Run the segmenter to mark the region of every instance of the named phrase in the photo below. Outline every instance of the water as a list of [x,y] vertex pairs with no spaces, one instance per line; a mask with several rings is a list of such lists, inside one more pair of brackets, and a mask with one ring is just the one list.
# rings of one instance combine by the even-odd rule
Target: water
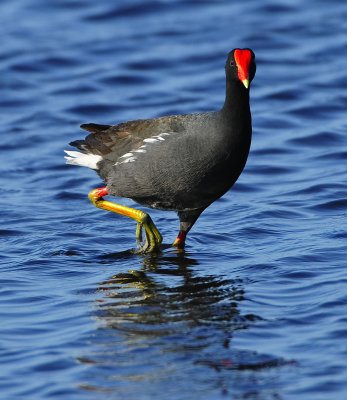
[[[342,1],[187,1],[169,0],[100,2],[81,0],[2,0],[0,24],[2,30],[0,51],[1,175],[1,233],[0,346],[2,399],[178,399],[345,399],[347,395],[346,240],[347,191],[346,186],[347,139],[346,90],[347,3]],[[169,248],[157,256],[135,256],[127,251],[135,246],[134,222],[93,208],[86,198],[88,191],[102,184],[93,171],[64,165],[63,151],[69,141],[83,137],[78,124],[86,122],[111,123],[132,119],[216,109],[223,103],[225,57],[230,48],[253,47],[257,57],[258,71],[251,90],[254,132],[251,154],[246,169],[234,188],[205,212],[191,232],[184,255]],[[176,236],[178,223],[174,213],[151,212],[168,245]]]

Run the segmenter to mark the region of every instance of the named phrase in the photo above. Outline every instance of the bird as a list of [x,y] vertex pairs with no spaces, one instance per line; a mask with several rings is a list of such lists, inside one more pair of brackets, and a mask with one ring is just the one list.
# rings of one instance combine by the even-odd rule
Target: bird
[[155,209],[176,211],[180,222],[178,235],[172,245],[179,249],[184,249],[187,235],[203,211],[228,191],[238,179],[246,164],[251,144],[252,128],[249,96],[250,86],[256,72],[255,53],[249,48],[236,48],[228,53],[225,66],[226,81],[225,100],[221,108],[215,111],[163,116],[150,119],[139,119],[112,125],[104,125],[93,123],[82,124],[81,128],[90,133],[82,140],[78,140],[68,143],[80,151],[65,150],[66,163],[90,168],[96,171],[107,185],[93,190],[87,195],[94,206],[131,218],[136,221],[137,252],[142,254],[160,252],[162,240],[162,235],[147,212],[103,199],[108,195],[124,198],[130,198],[141,205]]

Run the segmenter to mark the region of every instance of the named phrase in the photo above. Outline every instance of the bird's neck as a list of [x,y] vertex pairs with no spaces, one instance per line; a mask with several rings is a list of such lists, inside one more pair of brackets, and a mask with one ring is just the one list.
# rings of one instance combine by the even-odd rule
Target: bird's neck
[[231,125],[236,124],[243,120],[248,120],[248,116],[250,116],[249,93],[249,90],[246,89],[241,82],[235,80],[231,80],[227,79],[226,84],[226,92],[225,101],[223,106],[221,112],[224,118],[229,121]]

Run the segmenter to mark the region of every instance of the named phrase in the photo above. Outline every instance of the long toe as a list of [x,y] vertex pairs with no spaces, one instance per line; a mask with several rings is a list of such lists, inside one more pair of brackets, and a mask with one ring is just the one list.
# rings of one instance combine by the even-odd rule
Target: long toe
[[143,223],[143,227],[145,231],[145,241],[143,244],[138,242],[139,246],[137,252],[138,253],[143,254],[148,253],[159,252],[161,247],[162,237],[160,233],[154,224],[151,220],[149,216],[148,220],[146,217],[146,222]]
[[149,215],[148,216],[148,225],[153,235],[154,235],[155,241],[159,247],[163,240],[162,236],[154,223]]
[[[149,215],[145,212],[141,219],[138,223],[136,231],[136,235],[138,246],[139,246],[137,252],[141,254],[148,253],[156,252],[160,251],[160,246],[162,242],[162,236]],[[142,228],[145,232],[145,241],[142,245]]]
[[142,244],[142,238],[143,240],[142,232],[143,224],[139,222],[138,221],[136,228],[136,235],[137,245],[140,247]]

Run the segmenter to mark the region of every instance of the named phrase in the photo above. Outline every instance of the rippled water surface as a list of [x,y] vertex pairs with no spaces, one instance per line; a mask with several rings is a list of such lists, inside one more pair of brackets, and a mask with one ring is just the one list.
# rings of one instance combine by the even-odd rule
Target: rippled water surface
[[[2,0],[0,18],[2,32],[0,49],[1,179],[1,249],[0,328],[1,399],[178,399],[347,399],[347,290],[346,255],[347,67],[347,3],[343,1],[296,0],[236,1],[131,0],[127,1],[51,0]],[[225,55],[234,47],[252,47],[256,53],[258,69],[251,91],[254,133],[251,154],[245,170],[235,187],[204,213],[190,234],[185,254],[167,248],[159,256],[139,256],[127,251],[135,246],[135,227],[133,221],[95,209],[86,197],[89,190],[102,184],[93,171],[64,165],[63,151],[69,141],[81,138],[80,122],[116,123],[124,120],[217,109],[223,103]],[[177,234],[178,223],[175,213],[150,211],[169,245]],[[123,204],[135,205],[130,199]]]

